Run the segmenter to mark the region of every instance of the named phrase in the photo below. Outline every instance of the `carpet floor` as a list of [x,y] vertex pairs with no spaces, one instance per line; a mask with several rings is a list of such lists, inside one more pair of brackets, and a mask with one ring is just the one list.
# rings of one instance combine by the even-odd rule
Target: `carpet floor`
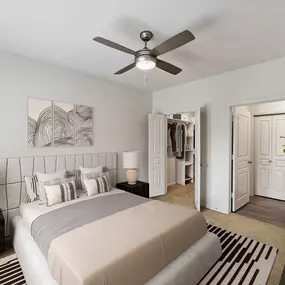
[[[208,230],[218,236],[221,242],[222,248],[222,256],[214,266],[200,282],[199,285],[239,285],[243,284],[256,285],[265,285],[273,266],[278,250],[273,247],[225,230],[212,225],[208,225]],[[10,256],[8,262],[6,258],[4,265],[0,258],[0,285],[21,285],[26,284],[25,279],[16,255]]]

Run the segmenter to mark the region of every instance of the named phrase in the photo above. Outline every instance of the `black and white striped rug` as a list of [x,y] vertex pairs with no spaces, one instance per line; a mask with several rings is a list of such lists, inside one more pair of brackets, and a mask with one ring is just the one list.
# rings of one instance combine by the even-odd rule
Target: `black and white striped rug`
[[[222,247],[222,255],[218,262],[213,267],[204,278],[200,281],[199,285],[239,285],[243,284],[252,285],[265,285],[274,263],[278,250],[273,247],[250,239],[245,237],[208,224],[208,231],[212,232],[220,238]],[[0,266],[0,285],[21,285],[26,284],[26,282],[18,261],[15,255],[13,255],[11,260]]]
[[265,285],[272,269],[276,257],[278,252],[277,248],[261,243],[237,234],[225,230],[212,225],[207,225],[209,231],[217,235],[220,239],[222,247],[222,255],[218,261],[208,273],[200,282],[199,285],[239,285],[243,284],[248,285]]
[[25,280],[24,276],[19,263],[18,260],[14,254],[14,258],[6,262],[5,264],[1,265],[0,266],[0,284],[3,285],[20,285],[27,284]]

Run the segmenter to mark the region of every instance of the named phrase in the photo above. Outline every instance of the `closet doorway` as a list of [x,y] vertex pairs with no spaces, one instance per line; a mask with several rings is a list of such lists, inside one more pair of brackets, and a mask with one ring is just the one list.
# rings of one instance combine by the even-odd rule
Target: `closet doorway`
[[285,100],[276,102],[246,105],[232,108],[233,117],[232,148],[232,211],[253,218],[281,226],[285,227],[285,155],[284,151],[285,147]]
[[192,201],[191,201],[194,205],[195,187],[195,115],[194,111],[193,112],[185,113],[170,115],[167,116],[167,193],[175,195],[189,196]]
[[201,152],[200,148],[201,136],[200,124],[201,120],[201,112],[199,107],[195,112],[191,111],[169,115],[157,114],[149,114],[149,173],[150,197],[155,197],[160,196],[159,200],[165,200],[169,199],[175,202],[200,210],[201,174]]

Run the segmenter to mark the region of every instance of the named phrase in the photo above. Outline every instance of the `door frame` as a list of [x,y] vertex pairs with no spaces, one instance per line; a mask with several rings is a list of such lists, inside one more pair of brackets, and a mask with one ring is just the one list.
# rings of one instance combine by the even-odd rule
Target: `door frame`
[[[285,100],[284,96],[278,96],[280,97],[266,98],[262,99],[250,100],[241,101],[234,103],[229,103],[228,106],[229,126],[229,134],[230,132],[229,140],[229,169],[229,184],[228,201],[229,213],[233,212],[232,211],[232,186],[233,188],[232,181],[233,174],[232,165],[232,151],[233,135],[232,137],[233,127],[232,121],[233,115],[233,111],[235,107],[258,104],[267,103],[277,102],[281,101],[285,101]],[[251,124],[251,127],[253,127],[253,124]],[[251,144],[253,145],[252,141]]]
[[[167,116],[170,115],[177,114],[188,113],[192,112],[192,113],[196,114],[196,112],[199,108],[201,111],[201,107],[198,108],[185,111],[174,111],[166,113],[161,113],[164,114],[166,116],[166,120],[167,120]],[[167,165],[168,167],[167,162],[168,155],[167,153],[167,149],[166,147],[165,158],[165,162],[166,176],[166,189],[167,187],[168,187],[167,182]],[[201,141],[200,143],[200,151],[201,149]],[[166,129],[167,127],[167,121],[166,123]],[[199,123],[201,127],[201,122],[199,122]],[[167,192],[167,188],[166,190],[166,194]],[[201,197],[201,195],[199,196]],[[199,199],[201,200],[201,198]],[[196,165],[195,166],[196,168]]]

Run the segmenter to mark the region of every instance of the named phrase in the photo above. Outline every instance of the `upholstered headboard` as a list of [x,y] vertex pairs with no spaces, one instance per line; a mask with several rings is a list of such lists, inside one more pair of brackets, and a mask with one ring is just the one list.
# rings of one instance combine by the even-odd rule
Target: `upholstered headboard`
[[70,155],[48,156],[35,157],[15,158],[0,159],[0,207],[3,213],[6,223],[6,237],[10,235],[11,229],[11,219],[15,216],[19,214],[19,205],[26,199],[26,186],[24,180],[24,176],[31,176],[37,172],[46,173],[51,173],[63,170],[73,170],[77,169],[81,166],[89,168],[103,165],[108,172],[113,186],[115,186],[117,179],[117,153],[96,153],[94,154],[82,154]]

